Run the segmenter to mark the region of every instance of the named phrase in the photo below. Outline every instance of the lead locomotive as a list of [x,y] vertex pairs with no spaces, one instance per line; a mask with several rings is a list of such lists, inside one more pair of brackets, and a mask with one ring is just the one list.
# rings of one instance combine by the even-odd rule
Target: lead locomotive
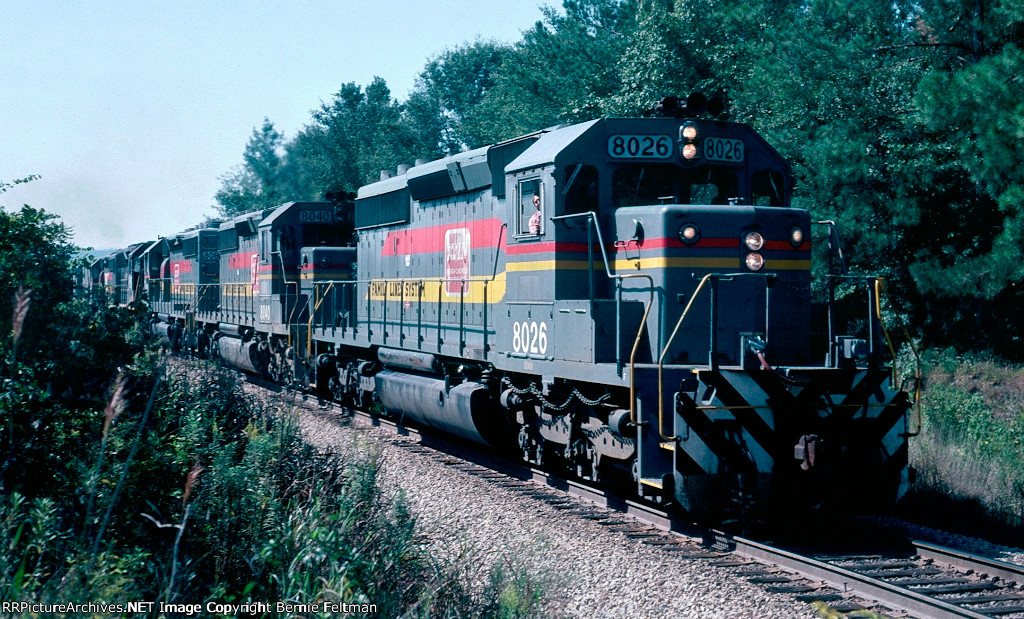
[[[783,158],[747,125],[709,119],[698,96],[685,104],[663,101],[664,117],[603,119],[550,129],[390,173],[360,189],[353,204],[292,203],[126,250],[93,269],[92,278],[129,300],[145,293],[154,315],[154,329],[171,345],[218,357],[237,367],[504,450],[517,450],[527,461],[564,467],[586,479],[625,482],[644,498],[677,503],[697,516],[723,521],[753,510],[759,513],[854,501],[859,508],[894,502],[907,488],[908,395],[891,387],[875,278],[829,275],[823,304],[811,302],[812,224],[808,211],[790,207],[793,175]],[[859,334],[839,335],[848,319],[838,315],[832,292],[838,286],[864,293]]]

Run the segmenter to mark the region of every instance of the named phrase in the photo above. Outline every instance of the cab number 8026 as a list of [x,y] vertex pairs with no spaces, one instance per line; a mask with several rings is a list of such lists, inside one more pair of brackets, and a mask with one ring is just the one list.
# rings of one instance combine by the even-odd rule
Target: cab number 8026
[[669,159],[673,153],[673,143],[671,137],[667,135],[629,135],[617,134],[609,137],[607,146],[609,156],[618,159],[626,158],[633,159]]
[[512,346],[514,352],[533,354],[546,354],[548,343],[548,335],[547,337],[548,325],[544,322],[527,321],[519,322],[513,322],[512,333],[513,333]]

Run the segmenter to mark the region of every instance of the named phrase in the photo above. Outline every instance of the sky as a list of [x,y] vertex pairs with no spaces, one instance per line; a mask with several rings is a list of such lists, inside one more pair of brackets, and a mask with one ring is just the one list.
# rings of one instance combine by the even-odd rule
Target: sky
[[0,4],[0,181],[7,183],[36,174],[41,178],[0,193],[0,204],[10,213],[28,204],[59,216],[72,229],[76,245],[98,249],[116,248],[177,233],[213,215],[214,196],[223,178],[241,164],[245,144],[266,116],[289,139],[311,120],[310,111],[329,101],[344,83],[369,84],[375,76],[383,77],[395,97],[403,101],[428,60],[442,52],[479,39],[511,43],[543,17],[540,6],[560,3],[542,0],[205,0],[93,0],[89,1],[3,0]]

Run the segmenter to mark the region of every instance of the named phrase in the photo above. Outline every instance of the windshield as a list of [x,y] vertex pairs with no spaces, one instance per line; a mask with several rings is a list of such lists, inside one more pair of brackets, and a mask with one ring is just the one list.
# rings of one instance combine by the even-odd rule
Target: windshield
[[737,177],[733,171],[719,168],[683,169],[671,164],[635,164],[618,167],[613,174],[613,201],[616,206],[633,206],[663,203],[686,204],[728,204],[730,198],[739,197]]

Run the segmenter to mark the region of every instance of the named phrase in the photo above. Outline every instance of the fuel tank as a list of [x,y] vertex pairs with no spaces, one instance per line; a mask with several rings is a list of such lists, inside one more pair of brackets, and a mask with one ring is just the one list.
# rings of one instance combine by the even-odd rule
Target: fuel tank
[[175,349],[179,348],[181,344],[180,342],[181,330],[177,324],[165,322],[156,322],[152,324],[152,332],[158,336],[163,344],[171,347]]
[[385,408],[419,424],[439,430],[485,445],[494,445],[494,436],[497,429],[494,420],[487,420],[487,410],[492,404],[486,387],[478,383],[466,382],[447,389],[445,381],[441,379],[387,370],[382,370],[374,376],[376,392]]
[[217,341],[217,351],[221,359],[235,367],[251,373],[262,375],[266,373],[268,358],[260,349],[259,343],[254,341],[243,342],[241,339],[227,336],[222,336]]

